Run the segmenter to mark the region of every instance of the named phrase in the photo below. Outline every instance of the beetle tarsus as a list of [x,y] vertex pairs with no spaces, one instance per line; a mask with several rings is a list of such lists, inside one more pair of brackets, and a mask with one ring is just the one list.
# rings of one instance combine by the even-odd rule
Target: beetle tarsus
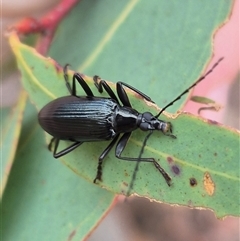
[[51,137],[50,143],[48,145],[48,150],[51,151],[52,151],[52,146],[55,140],[54,136],[52,139]]
[[159,164],[159,163],[154,160],[153,163],[154,165],[162,175],[166,181],[169,187],[170,185],[171,187],[171,181],[172,179],[171,178]]

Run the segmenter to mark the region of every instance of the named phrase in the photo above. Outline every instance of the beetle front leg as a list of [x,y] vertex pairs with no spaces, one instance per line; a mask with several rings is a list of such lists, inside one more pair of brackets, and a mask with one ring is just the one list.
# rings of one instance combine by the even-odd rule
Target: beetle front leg
[[123,82],[119,81],[118,83],[117,81],[117,92],[120,99],[125,106],[127,106],[131,107],[131,104],[130,103],[127,95],[126,92],[123,87],[124,86],[130,89],[135,92],[148,101],[153,102],[151,103],[155,103],[151,98],[142,92],[135,88],[130,85],[127,84]]
[[152,162],[155,167],[161,173],[168,185],[169,186],[171,186],[171,178],[159,164],[160,163],[156,162],[154,158],[140,158],[122,157],[121,155],[124,150],[129,139],[131,135],[131,132],[130,132],[123,134],[123,135],[120,139],[116,147],[116,151],[115,154],[117,158],[122,160],[129,161],[147,162]]

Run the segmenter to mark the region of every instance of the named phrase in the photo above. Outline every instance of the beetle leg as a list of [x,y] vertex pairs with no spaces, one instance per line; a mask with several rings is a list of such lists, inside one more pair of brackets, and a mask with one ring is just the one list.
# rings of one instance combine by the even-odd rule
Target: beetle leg
[[58,158],[67,154],[72,151],[76,148],[80,146],[80,145],[84,143],[82,142],[75,142],[71,145],[68,147],[57,153],[57,149],[59,144],[60,139],[55,138],[53,137],[50,142],[50,143],[48,147],[50,151],[52,148],[53,143],[55,143],[53,154],[54,158]]
[[[57,143],[55,142],[56,140],[56,139],[54,136],[53,139],[52,137],[48,146],[48,150],[51,151],[52,150],[52,146],[54,142]],[[56,145],[57,144],[55,144],[55,145]]]
[[74,73],[73,78],[72,94],[72,95],[76,96],[76,89],[75,84],[76,78],[77,80],[85,92],[87,96],[93,97],[94,96],[89,86],[88,85],[79,73]]
[[119,105],[119,101],[117,97],[113,91],[112,91],[111,87],[107,84],[105,80],[103,80],[98,76],[94,75],[96,76],[93,77],[94,83],[99,92],[102,93],[103,91],[103,87],[105,90],[112,99],[114,99]]
[[171,178],[170,177],[160,165],[156,162],[154,158],[140,158],[122,157],[121,155],[124,150],[129,139],[131,135],[131,132],[127,132],[129,133],[124,133],[117,144],[115,153],[116,157],[122,160],[129,161],[147,162],[151,162],[158,170],[162,175],[166,181],[169,187],[171,185],[170,180],[171,182]]
[[102,171],[102,166],[103,160],[107,155],[111,149],[112,149],[116,142],[119,137],[120,134],[117,134],[111,142],[103,152],[100,156],[99,158],[97,170],[97,174],[96,177],[93,182],[96,183],[97,180],[101,181]]
[[74,73],[72,81],[72,88],[69,82],[69,77],[67,72],[69,64],[66,64],[64,67],[63,71],[64,73],[64,77],[66,84],[67,87],[71,95],[76,96],[76,78],[77,80],[85,92],[87,96],[94,96],[91,90],[85,81],[81,76],[79,73]]
[[102,85],[101,82],[101,77],[96,75],[94,76],[93,77],[94,85],[95,85],[99,92],[100,93],[104,92],[103,91]]
[[128,106],[131,107],[128,97],[123,87],[124,86],[130,89],[135,92],[148,101],[153,102],[151,103],[156,103],[152,101],[151,98],[137,89],[123,82],[117,82],[117,91],[118,95],[124,106]]
[[119,98],[124,106],[131,107],[132,107],[127,94],[125,90],[122,86],[121,82],[117,82],[116,87]]

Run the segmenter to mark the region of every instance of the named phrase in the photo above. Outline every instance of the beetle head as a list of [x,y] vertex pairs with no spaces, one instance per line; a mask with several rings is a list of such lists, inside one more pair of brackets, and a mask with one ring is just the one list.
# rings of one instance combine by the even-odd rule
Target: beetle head
[[144,131],[153,130],[158,130],[162,132],[164,133],[162,134],[169,136],[173,138],[175,138],[177,137],[172,134],[172,126],[170,122],[166,122],[158,119],[149,112],[146,112],[141,115],[141,119],[139,123],[139,128]]

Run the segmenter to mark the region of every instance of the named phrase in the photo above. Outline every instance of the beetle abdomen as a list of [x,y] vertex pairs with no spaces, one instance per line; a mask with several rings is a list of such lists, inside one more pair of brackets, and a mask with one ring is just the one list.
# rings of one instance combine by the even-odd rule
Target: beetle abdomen
[[38,116],[39,122],[43,129],[47,132],[54,137],[64,140],[81,141],[99,141],[112,139],[114,137],[115,133],[113,129],[112,119],[114,115],[114,111],[118,104],[113,100],[108,98],[88,97],[65,96],[52,101],[48,104],[40,111]]

